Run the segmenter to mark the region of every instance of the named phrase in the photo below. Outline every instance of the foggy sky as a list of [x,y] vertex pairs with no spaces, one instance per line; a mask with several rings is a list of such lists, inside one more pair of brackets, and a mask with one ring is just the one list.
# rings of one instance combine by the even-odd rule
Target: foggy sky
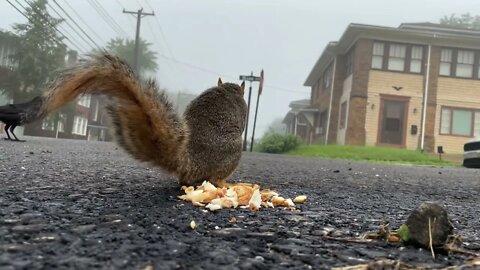
[[[157,0],[147,0],[153,8],[157,18],[148,15],[142,21],[141,36],[154,44],[153,49],[159,53],[157,78],[161,86],[173,91],[183,91],[198,93],[216,84],[219,75],[225,81],[238,82],[239,74],[248,74],[252,71],[258,76],[262,67],[265,71],[265,87],[261,97],[256,136],[260,137],[274,119],[283,117],[289,110],[288,103],[294,100],[310,97],[310,89],[302,85],[326,45],[330,41],[338,40],[349,23],[360,23],[396,27],[404,22],[438,22],[444,15],[469,13],[480,16],[480,5],[478,0],[407,0],[401,1],[369,0],[337,0],[333,1],[311,0],[180,0],[173,1]],[[110,38],[119,36],[95,11],[87,0],[68,0],[70,4],[95,31],[101,40],[85,26],[62,0],[57,0],[98,44],[104,45]],[[98,0],[129,36],[133,40],[135,20],[133,16],[121,13],[124,6],[127,10],[138,10],[141,4],[145,12],[152,12],[146,0]],[[0,1],[0,28],[9,30],[14,22],[26,22],[26,19],[5,1]],[[81,47],[87,50],[92,46],[81,41],[67,25],[62,25],[67,37],[74,37]],[[252,100],[251,118],[252,120],[258,85],[254,82]],[[164,34],[158,31],[160,24]]]

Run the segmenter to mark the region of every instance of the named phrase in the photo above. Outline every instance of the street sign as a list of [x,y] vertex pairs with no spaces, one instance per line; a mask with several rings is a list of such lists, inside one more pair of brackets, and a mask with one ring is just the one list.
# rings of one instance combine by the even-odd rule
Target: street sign
[[260,81],[261,78],[256,76],[250,75],[240,75],[239,79],[241,80],[248,81]]
[[263,88],[264,74],[264,72],[262,68],[260,75],[259,91],[259,94],[258,95],[260,96],[262,92]]

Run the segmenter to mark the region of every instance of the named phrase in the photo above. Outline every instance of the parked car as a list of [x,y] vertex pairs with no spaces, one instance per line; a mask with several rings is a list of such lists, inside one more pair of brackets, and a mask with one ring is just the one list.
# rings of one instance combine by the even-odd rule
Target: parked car
[[475,138],[469,141],[464,144],[464,155],[463,166],[469,168],[480,168],[480,137]]

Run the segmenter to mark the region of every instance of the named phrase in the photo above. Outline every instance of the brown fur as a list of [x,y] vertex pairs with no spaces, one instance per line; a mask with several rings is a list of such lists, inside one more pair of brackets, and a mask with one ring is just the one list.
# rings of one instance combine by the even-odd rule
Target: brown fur
[[108,107],[119,145],[136,159],[152,163],[177,176],[182,184],[191,184],[205,180],[219,182],[228,178],[238,166],[242,149],[241,136],[245,125],[246,105],[243,97],[244,83],[240,86],[229,83],[224,83],[219,79],[217,86],[207,90],[190,103],[183,118],[177,115],[163,92],[160,92],[155,82],[151,80],[141,84],[128,65],[118,58],[107,54],[93,57],[84,63],[64,71],[43,96],[42,103],[35,115],[29,122],[42,118],[83,94],[103,94],[113,97],[112,104]]

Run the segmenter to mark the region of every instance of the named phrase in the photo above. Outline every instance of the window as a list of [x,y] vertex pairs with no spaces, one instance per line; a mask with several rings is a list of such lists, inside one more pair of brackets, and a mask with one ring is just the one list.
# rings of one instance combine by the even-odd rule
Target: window
[[388,70],[397,71],[404,71],[405,69],[405,65],[406,47],[405,45],[393,44],[391,44],[389,50]]
[[378,42],[374,42],[373,45],[371,69],[375,69],[415,73],[423,73],[424,46],[419,45],[399,44],[384,42],[386,43]]
[[321,81],[319,80],[312,88],[312,99],[313,101],[317,99],[319,96],[321,89]]
[[91,96],[89,95],[85,95],[83,96],[79,99],[78,104],[85,107],[90,107],[90,102]]
[[[473,134],[474,114],[476,117],[479,113],[472,110],[464,109],[442,108],[441,117],[441,121],[440,134],[452,135],[465,136],[472,136]],[[475,132],[478,132],[480,125],[475,127]]]
[[297,125],[307,125],[307,123],[305,117],[302,115],[297,115]]
[[441,124],[440,133],[443,134],[448,134],[450,133],[451,115],[451,110],[447,109],[442,109],[441,116]]
[[373,50],[372,63],[371,67],[375,69],[382,69],[383,67],[383,63],[384,47],[384,43],[380,43],[376,42],[373,45]]
[[420,73],[422,70],[423,50],[423,47],[419,46],[412,46],[411,49],[410,71],[411,72],[416,73]]
[[441,50],[440,69],[439,74],[442,75],[446,76],[450,76],[451,74],[451,70],[452,54],[452,50],[450,49],[443,49]]
[[459,77],[472,78],[473,74],[474,55],[474,51],[467,51],[459,50],[457,55],[456,76]]
[[325,111],[321,112],[319,122],[320,130],[320,134],[324,135],[326,132],[327,125],[327,121],[328,111],[327,110],[323,110]]
[[42,125],[42,130],[54,131],[55,129],[54,123],[54,119],[53,115],[49,115],[49,116],[44,119],[43,118]]
[[74,134],[86,136],[87,126],[88,120],[85,118],[77,116],[75,116],[74,120],[73,129],[72,133]]
[[65,132],[65,126],[67,118],[67,115],[63,113],[62,112],[59,116],[58,127],[58,132]]
[[323,90],[325,90],[329,88],[331,86],[333,74],[333,64],[330,64],[324,72],[323,75]]
[[348,76],[353,73],[353,49],[351,49],[348,53],[346,57],[346,62],[345,66],[346,70],[346,76]]
[[474,125],[474,136],[480,136],[480,111],[479,111],[475,112],[474,120],[475,118]]
[[93,117],[93,119],[91,120],[95,121],[99,120],[98,119],[99,106],[99,102],[97,99],[95,102],[95,107]]
[[347,101],[346,101],[341,104],[340,119],[340,129],[344,129],[346,125],[347,113]]

